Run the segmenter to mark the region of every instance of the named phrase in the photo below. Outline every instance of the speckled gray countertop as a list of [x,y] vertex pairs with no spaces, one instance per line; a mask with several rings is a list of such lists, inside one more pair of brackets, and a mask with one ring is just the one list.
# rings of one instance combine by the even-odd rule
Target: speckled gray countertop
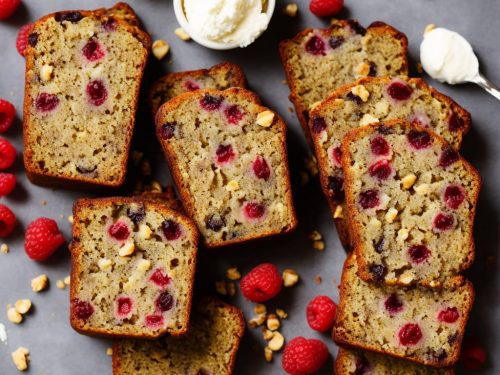
[[[295,199],[300,224],[297,232],[289,237],[258,242],[231,249],[201,252],[197,278],[197,290],[213,290],[213,281],[222,278],[228,265],[237,265],[244,272],[262,261],[274,262],[281,268],[295,268],[303,279],[298,286],[284,291],[272,305],[287,310],[290,318],[283,322],[282,334],[289,339],[295,336],[320,337],[327,343],[333,357],[337,350],[328,335],[317,334],[308,328],[305,318],[305,304],[316,294],[327,294],[338,301],[337,284],[346,254],[340,245],[317,181],[301,186],[300,173],[307,150],[296,116],[289,112],[288,87],[282,83],[284,74],[278,58],[277,44],[280,40],[293,35],[306,26],[321,26],[327,23],[309,14],[307,0],[295,0],[301,10],[298,18],[290,19],[280,13],[286,2],[278,1],[276,13],[267,32],[254,44],[247,49],[221,52],[208,50],[192,42],[181,42],[172,32],[177,26],[171,0],[130,0],[152,37],[166,39],[171,45],[171,55],[162,62],[152,61],[147,68],[144,88],[165,72],[207,67],[225,60],[241,64],[247,75],[250,87],[260,95],[265,104],[278,111],[285,119],[290,129],[289,140],[290,160]],[[0,254],[0,322],[7,326],[8,344],[0,343],[0,374],[18,374],[10,358],[10,353],[20,346],[28,347],[32,353],[29,373],[39,375],[62,375],[111,374],[111,360],[105,353],[110,341],[82,336],[71,330],[68,320],[68,290],[59,290],[54,283],[69,274],[69,254],[64,249],[48,262],[38,263],[28,260],[23,249],[23,231],[28,222],[40,216],[48,216],[57,220],[66,237],[70,239],[70,226],[67,220],[75,198],[88,196],[88,193],[46,189],[31,185],[26,178],[19,155],[15,170],[20,184],[12,196],[0,199],[14,210],[21,224],[9,241],[10,254]],[[499,265],[500,259],[497,255],[499,248],[500,174],[497,169],[500,158],[500,107],[498,101],[473,85],[450,87],[430,81],[438,89],[451,96],[473,114],[473,128],[464,141],[463,153],[481,172],[484,182],[479,204],[476,231],[477,259],[469,275],[477,290],[477,296],[466,336],[479,338],[487,348],[490,359],[482,374],[499,374],[500,368],[497,355],[500,351]],[[407,34],[414,68],[423,30],[427,24],[433,23],[458,31],[470,41],[479,55],[483,71],[491,80],[500,84],[500,49],[498,33],[500,26],[500,0],[346,0],[347,8],[341,16],[357,18],[365,25],[375,20],[383,20]],[[48,13],[65,9],[94,8],[113,5],[114,1],[40,0],[24,0],[22,8],[8,22],[0,22],[0,96],[13,102],[21,114],[24,80],[24,60],[16,53],[15,40],[19,27]],[[281,355],[276,355],[273,364],[267,364],[263,357],[264,344],[260,330],[248,330],[236,363],[236,374],[282,374]],[[161,155],[145,105],[141,102],[134,143],[137,148],[145,150],[163,184],[170,180],[166,165]],[[20,298],[32,298],[35,308],[22,325],[14,325],[6,319],[6,305]],[[31,292],[30,279],[45,272],[51,280],[50,289],[40,294]],[[327,248],[323,253],[312,249],[306,233],[318,229],[326,238]],[[21,119],[5,136],[22,151]],[[243,309],[249,318],[252,306],[239,296],[231,300]],[[320,374],[331,374],[332,360]],[[320,274],[323,281],[318,286],[314,279]]]

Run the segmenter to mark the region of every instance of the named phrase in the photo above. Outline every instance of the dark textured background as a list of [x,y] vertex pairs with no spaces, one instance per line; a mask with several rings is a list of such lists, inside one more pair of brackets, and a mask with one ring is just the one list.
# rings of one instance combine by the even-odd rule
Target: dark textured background
[[[177,26],[170,0],[130,0],[133,5],[153,37],[167,40],[171,46],[171,54],[162,62],[153,61],[148,65],[144,88],[165,72],[207,67],[227,59],[243,66],[251,86],[262,98],[265,104],[278,111],[289,125],[289,150],[295,198],[300,223],[298,231],[289,237],[253,243],[239,248],[201,252],[197,281],[198,289],[213,289],[213,282],[223,276],[227,266],[234,264],[245,272],[258,263],[268,261],[277,263],[281,269],[288,267],[296,269],[302,277],[301,284],[291,289],[286,289],[272,305],[286,309],[291,316],[283,323],[282,332],[287,339],[299,335],[322,338],[328,344],[332,354],[336,354],[336,348],[327,335],[317,334],[309,329],[305,320],[305,305],[316,294],[327,294],[338,300],[337,284],[345,254],[340,245],[317,181],[301,187],[299,174],[307,151],[296,116],[288,111],[288,87],[282,84],[284,74],[278,58],[277,47],[279,40],[291,36],[304,27],[326,25],[327,21],[320,20],[309,13],[306,0],[297,0],[301,15],[294,20],[281,15],[285,1],[278,1],[276,13],[267,32],[254,44],[247,49],[222,52],[208,50],[192,42],[182,42],[172,33]],[[111,360],[105,353],[109,341],[81,336],[71,329],[68,322],[68,290],[56,289],[55,282],[69,274],[69,256],[65,249],[47,263],[37,263],[27,260],[22,247],[24,227],[32,220],[42,215],[55,218],[69,240],[70,228],[66,218],[71,212],[73,200],[89,193],[44,189],[32,185],[26,180],[20,156],[15,169],[20,184],[11,197],[2,200],[14,210],[22,225],[7,242],[12,250],[8,255],[0,254],[0,321],[6,325],[9,337],[8,345],[0,344],[0,374],[18,374],[10,359],[10,353],[20,346],[29,347],[32,360],[29,373],[39,375],[58,375],[111,374]],[[487,368],[480,374],[499,374],[500,365],[494,355],[500,352],[500,310],[498,306],[500,278],[498,272],[499,226],[498,213],[500,209],[498,162],[500,150],[499,102],[473,85],[450,87],[431,81],[438,89],[451,96],[473,114],[473,129],[464,141],[463,153],[481,172],[484,182],[479,205],[476,232],[477,260],[469,274],[477,289],[477,298],[466,336],[479,338],[487,347],[490,359]],[[470,41],[480,58],[482,70],[490,79],[500,84],[500,51],[498,39],[500,0],[471,0],[346,0],[347,5],[341,16],[358,18],[364,26],[375,20],[383,20],[408,34],[413,69],[418,58],[418,49],[425,25],[432,23],[458,31]],[[113,2],[92,0],[25,0],[22,8],[8,22],[0,22],[0,95],[14,103],[20,116],[23,101],[24,61],[15,51],[15,38],[19,27],[50,12],[66,9],[112,6]],[[265,363],[263,356],[264,342],[259,329],[247,332],[236,364],[236,374],[281,374],[280,355],[276,355],[272,365]],[[141,103],[134,142],[154,161],[154,166],[162,183],[169,181],[167,167],[161,156],[145,106]],[[32,298],[35,308],[22,325],[15,326],[6,319],[6,306],[20,298]],[[326,236],[327,248],[322,254],[312,249],[306,234],[315,228]],[[51,281],[50,290],[34,295],[29,281],[40,273],[47,273]],[[21,119],[5,136],[21,150],[22,144]],[[252,317],[252,305],[238,297],[233,301],[245,310],[247,317]],[[332,363],[331,359],[321,374],[331,373]],[[318,286],[314,281],[315,275],[321,275],[324,281]]]

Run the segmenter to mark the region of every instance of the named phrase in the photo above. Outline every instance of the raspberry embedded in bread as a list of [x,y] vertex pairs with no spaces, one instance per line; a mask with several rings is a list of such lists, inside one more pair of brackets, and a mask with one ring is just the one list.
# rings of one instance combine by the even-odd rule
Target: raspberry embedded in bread
[[[474,257],[473,240],[473,224],[480,184],[479,173],[434,133],[416,129],[401,119],[355,129],[344,138],[342,150],[345,179],[345,192],[352,238],[360,265],[360,276],[367,281],[379,280],[389,284],[395,283],[405,285],[417,283],[427,286],[438,286],[471,266]],[[382,137],[392,151],[388,159],[372,152],[373,141]],[[389,163],[392,173],[385,178],[373,173],[373,165],[380,162]],[[443,150],[452,150],[455,161],[443,167],[442,161]],[[424,134],[418,139],[425,139],[426,147],[414,147],[413,136],[417,132]],[[379,272],[379,266],[384,266],[384,273]]]
[[460,277],[451,280],[437,291],[416,286],[403,288],[386,286],[363,281],[358,275],[358,263],[354,254],[345,261],[340,290],[340,299],[333,333],[335,341],[339,344],[355,348],[368,350],[435,367],[446,367],[454,365],[458,359],[462,338],[473,302],[474,292],[471,284]]
[[195,225],[190,220],[157,201],[135,198],[105,198],[77,201],[74,208],[71,291],[71,324],[80,333],[120,337],[156,338],[165,334],[180,335],[186,332],[189,318],[198,236]]
[[[36,184],[68,186],[69,181],[76,186],[120,186],[124,180],[129,147],[135,119],[139,89],[150,46],[150,36],[133,24],[136,17],[132,10],[123,3],[107,10],[61,12],[44,17],[35,23],[29,38],[29,44],[26,50],[26,84],[24,109],[25,163],[29,178]],[[113,29],[106,26],[112,19]]]
[[400,359],[367,351],[344,348],[341,347],[335,361],[335,375],[368,375],[372,374],[389,375],[454,375],[454,369],[440,369],[413,363]]
[[[394,78],[383,77],[377,78],[367,77],[338,89],[310,112],[311,117],[310,124],[323,190],[328,199],[333,216],[339,205],[345,213],[346,208],[342,199],[332,196],[328,184],[332,177],[343,178],[341,166],[337,159],[339,153],[333,153],[339,146],[345,134],[358,127],[371,123],[399,118],[406,119],[419,128],[431,129],[458,149],[464,135],[470,127],[470,114],[449,98],[430,87],[422,79]],[[411,147],[416,150],[427,149],[430,145],[431,137],[425,132],[415,130],[408,134],[408,141]],[[382,159],[391,159],[391,152],[381,133],[381,137],[374,137],[370,144],[371,152]],[[336,218],[336,224],[343,244],[352,244],[346,234],[348,221],[345,214],[343,218]],[[452,149],[444,152],[440,163],[445,165],[452,162],[456,156]],[[313,131],[319,121],[324,124],[321,132],[317,133]],[[450,126],[450,123],[459,124],[462,126]]]
[[[214,66],[208,69],[171,73],[168,74],[156,81],[149,91],[148,98],[150,108],[154,118],[158,109],[166,102],[182,93],[202,89],[209,89],[224,90],[233,87],[245,87],[245,77],[243,71],[238,65],[226,62]],[[243,113],[237,105],[226,108],[225,113],[230,123],[237,124],[241,119]]]
[[[261,106],[253,93],[240,88],[234,88],[223,91],[203,90],[182,94],[161,107],[156,117],[157,135],[164,150],[187,213],[193,218],[209,247],[216,247],[280,233],[287,233],[296,227],[296,219],[291,194],[286,147],[286,126],[278,115]],[[236,123],[227,115],[228,109],[235,108],[241,115]],[[257,119],[260,113],[270,113],[272,121],[268,124]]]
[[245,324],[243,316],[240,310],[212,298],[203,298],[193,310],[192,319],[189,332],[186,336],[179,338],[166,337],[156,341],[126,340],[118,341],[113,348],[113,375],[145,375],[149,374],[190,375],[231,375]]
[[308,117],[309,111],[314,104],[326,98],[332,91],[361,77],[368,76],[390,76],[407,75],[408,71],[407,52],[407,41],[406,36],[390,26],[380,22],[374,23],[365,29],[354,20],[333,20],[332,26],[327,29],[307,29],[301,32],[291,39],[281,42],[280,47],[281,60],[284,66],[291,92],[290,97],[307,138],[309,138]]

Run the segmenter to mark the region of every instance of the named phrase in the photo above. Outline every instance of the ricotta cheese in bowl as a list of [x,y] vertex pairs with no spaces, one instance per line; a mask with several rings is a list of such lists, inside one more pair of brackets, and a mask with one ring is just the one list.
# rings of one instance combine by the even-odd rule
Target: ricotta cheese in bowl
[[247,46],[254,42],[267,28],[274,10],[275,1],[251,0],[175,0],[174,5],[176,16],[181,25],[196,42],[210,48],[219,49],[228,49]]

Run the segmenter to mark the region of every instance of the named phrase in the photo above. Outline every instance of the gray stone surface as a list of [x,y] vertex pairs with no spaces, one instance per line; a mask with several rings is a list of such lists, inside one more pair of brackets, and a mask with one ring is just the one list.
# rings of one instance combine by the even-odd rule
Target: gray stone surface
[[[199,291],[212,289],[213,281],[223,277],[226,267],[237,264],[244,273],[260,262],[268,261],[277,263],[281,269],[288,267],[296,269],[303,278],[299,286],[285,291],[270,305],[286,309],[291,315],[283,324],[282,332],[288,340],[297,335],[322,338],[328,345],[334,356],[337,350],[328,335],[317,334],[308,328],[305,318],[305,305],[316,294],[327,294],[338,300],[337,284],[345,254],[339,243],[324,199],[316,182],[301,187],[299,174],[307,151],[295,114],[289,112],[288,87],[282,83],[284,74],[278,58],[277,45],[279,40],[292,35],[306,26],[322,26],[328,23],[311,15],[307,9],[308,1],[298,0],[301,15],[296,19],[287,18],[281,14],[285,1],[278,1],[277,10],[268,31],[254,44],[247,49],[222,52],[212,51],[195,44],[180,41],[172,32],[177,26],[170,0],[131,0],[153,38],[165,38],[172,46],[168,61],[149,63],[144,87],[164,72],[207,67],[226,59],[241,64],[247,74],[251,88],[259,94],[264,102],[283,116],[290,128],[289,145],[294,192],[300,223],[298,231],[289,237],[259,242],[231,249],[201,252],[197,282]],[[15,234],[6,241],[12,250],[8,255],[0,254],[0,321],[6,325],[9,338],[8,345],[0,344],[0,374],[14,375],[18,373],[11,362],[9,353],[19,346],[30,348],[32,360],[29,373],[39,375],[62,375],[111,374],[111,360],[104,352],[111,342],[79,335],[70,328],[68,320],[68,290],[58,290],[54,283],[69,274],[69,255],[65,249],[48,262],[38,263],[28,260],[23,250],[23,230],[30,221],[42,215],[55,218],[69,240],[71,227],[67,221],[74,199],[90,193],[46,189],[31,185],[25,178],[20,155],[15,170],[20,184],[12,197],[0,199],[15,211],[21,224]],[[499,102],[473,85],[451,87],[429,81],[471,111],[474,121],[472,130],[465,140],[462,154],[481,170],[484,181],[478,212],[476,232],[477,260],[469,274],[477,289],[477,297],[467,335],[479,338],[486,345],[491,360],[482,374],[500,374],[500,365],[494,355],[500,352],[500,326],[498,258],[499,243],[500,177],[498,170],[500,150]],[[413,68],[418,58],[418,48],[424,27],[431,22],[460,32],[472,43],[480,58],[483,72],[493,81],[500,84],[500,52],[498,37],[500,2],[496,0],[423,0],[417,1],[395,0],[346,0],[347,8],[341,16],[358,18],[365,25],[375,20],[383,20],[408,34]],[[14,102],[21,116],[24,79],[24,61],[15,51],[15,39],[19,26],[50,12],[72,8],[110,6],[114,2],[90,0],[25,0],[23,6],[11,20],[0,23],[0,96]],[[259,330],[248,330],[236,366],[236,374],[281,374],[281,355],[276,355],[273,364],[266,364],[263,357],[264,343]],[[162,183],[171,180],[161,154],[145,106],[142,102],[134,141],[153,161]],[[6,305],[20,298],[32,298],[35,308],[22,325],[15,326],[6,319]],[[328,248],[322,253],[312,250],[306,234],[315,228],[325,235]],[[51,280],[50,290],[35,295],[30,289],[30,279],[45,272]],[[14,128],[5,135],[22,151],[21,120],[17,120]],[[239,297],[233,301],[243,308],[248,317],[252,315],[252,305]],[[321,374],[331,374],[332,363],[331,359]],[[318,286],[313,279],[319,274],[324,281]]]

